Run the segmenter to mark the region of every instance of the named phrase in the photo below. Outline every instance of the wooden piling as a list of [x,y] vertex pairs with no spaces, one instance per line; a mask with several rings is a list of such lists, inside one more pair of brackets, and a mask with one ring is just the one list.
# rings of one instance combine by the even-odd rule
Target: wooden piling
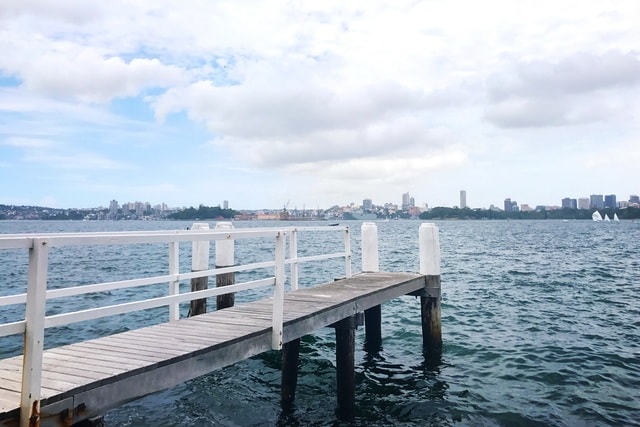
[[[209,259],[209,241],[193,241],[192,246],[192,271],[202,271],[208,269]],[[190,302],[189,316],[193,316],[206,313],[206,299],[197,299]],[[208,289],[208,277],[191,278],[191,292],[196,291]],[[193,230],[209,230],[209,223],[194,223],[191,228]]]
[[[225,240],[216,240],[215,245],[216,268],[233,266],[235,261],[234,258],[235,245],[234,240],[229,238]],[[219,310],[230,307],[233,307],[235,302],[235,293],[230,293],[217,296],[216,301],[216,308]],[[219,287],[231,285],[235,283],[235,273],[230,273],[216,274],[216,287]],[[215,229],[218,230],[230,230],[234,228],[231,222],[217,222]]]
[[381,323],[381,305],[378,305],[364,311],[365,321],[365,350],[369,352],[376,352],[380,351],[382,346]]
[[358,325],[362,323],[362,313],[348,317],[331,325],[335,328],[336,338],[336,359],[337,393],[337,411],[339,418],[346,419],[352,419],[355,415],[355,332]]
[[289,407],[294,403],[297,385],[300,344],[300,339],[295,339],[295,340],[285,343],[282,350],[282,369],[281,392],[281,402],[283,407]]
[[442,347],[441,314],[441,288],[440,265],[440,251],[438,229],[435,224],[429,223],[425,223],[420,226],[419,235],[420,242],[419,246],[420,254],[420,273],[426,275],[426,286],[424,292],[421,296],[421,310],[423,341],[423,348],[426,355],[436,355],[441,353]]
[[[377,227],[375,223],[371,222],[363,222],[361,229],[362,265],[362,272],[379,272],[379,255],[378,246]],[[381,305],[365,310],[365,350],[376,352],[380,350],[382,344],[381,331]]]

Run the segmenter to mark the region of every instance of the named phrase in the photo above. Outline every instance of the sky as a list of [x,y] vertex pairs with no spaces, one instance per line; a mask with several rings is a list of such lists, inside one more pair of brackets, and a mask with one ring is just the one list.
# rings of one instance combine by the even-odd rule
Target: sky
[[466,190],[469,207],[501,206],[505,198],[532,205],[559,205],[564,197],[578,198],[596,194],[616,194],[619,201],[640,192],[640,11],[638,1],[547,0],[307,1],[197,0],[182,2],[163,0],[0,0],[0,204],[35,205],[62,208],[108,206],[109,201],[166,203],[170,206],[221,205],[225,199],[233,209],[324,208],[372,199],[374,204],[401,203],[402,193],[409,192],[418,206],[458,206],[460,191]]

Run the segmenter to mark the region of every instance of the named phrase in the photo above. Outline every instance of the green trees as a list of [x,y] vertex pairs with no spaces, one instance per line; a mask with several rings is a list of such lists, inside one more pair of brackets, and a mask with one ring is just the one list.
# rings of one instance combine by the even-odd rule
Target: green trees
[[168,216],[169,219],[189,220],[200,219],[210,219],[223,218],[228,219],[233,217],[238,213],[231,209],[222,209],[220,206],[212,207],[205,206],[201,204],[197,210],[193,207],[181,210]]

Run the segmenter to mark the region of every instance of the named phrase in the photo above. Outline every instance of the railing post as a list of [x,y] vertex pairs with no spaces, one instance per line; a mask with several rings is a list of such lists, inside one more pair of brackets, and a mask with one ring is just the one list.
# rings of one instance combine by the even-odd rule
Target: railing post
[[[199,240],[192,242],[192,271],[200,271],[208,269],[209,259],[209,249],[210,245],[208,240],[203,241]],[[191,300],[189,315],[191,316],[206,313],[206,299]],[[204,290],[208,288],[208,277],[191,278],[191,291]],[[209,230],[209,223],[194,223],[191,228],[193,230]]]
[[378,250],[377,227],[375,223],[371,222],[363,222],[361,229],[362,261],[362,272],[378,272],[379,270]]
[[[169,275],[179,275],[179,242],[169,242]],[[172,303],[169,308],[169,321],[172,322],[179,320],[180,315],[179,310],[179,303]],[[169,284],[169,295],[175,295],[179,294],[179,280],[172,280]]]
[[441,351],[442,345],[441,318],[441,291],[440,258],[439,232],[437,227],[432,223],[424,223],[420,225],[419,234],[420,274],[426,275],[426,284],[425,295],[421,297],[421,306],[423,345],[425,353],[430,354],[437,354]]
[[272,349],[277,350],[282,348],[283,340],[283,320],[284,300],[285,268],[285,243],[286,238],[285,234],[281,230],[276,237],[275,258],[275,285],[273,301],[272,328]]
[[47,277],[49,249],[47,239],[35,238],[29,251],[28,284],[25,316],[26,326],[24,337],[24,346],[21,399],[20,426],[25,427],[32,425],[39,425],[42,364],[43,356]]
[[291,269],[291,290],[298,290],[298,282],[299,264],[297,260],[298,254],[298,234],[297,229],[292,229],[290,236],[290,258],[292,262],[290,269]]
[[351,251],[350,230],[348,226],[345,230],[345,277],[349,279],[352,275],[351,261],[352,255]]
[[[215,250],[216,268],[223,267],[229,267],[235,264],[235,241],[228,236],[226,240],[215,240]],[[219,310],[234,306],[235,300],[235,293],[230,293],[217,296],[216,301],[216,309]],[[235,273],[230,273],[216,274],[216,287],[221,287],[234,284],[235,280]],[[234,228],[231,222],[221,222],[216,223],[215,230],[230,230]]]

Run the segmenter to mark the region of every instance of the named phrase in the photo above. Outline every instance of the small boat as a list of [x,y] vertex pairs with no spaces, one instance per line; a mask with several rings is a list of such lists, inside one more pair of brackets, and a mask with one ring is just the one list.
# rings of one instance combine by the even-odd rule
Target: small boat
[[613,221],[619,221],[619,219],[617,215],[617,213],[614,213]]
[[592,215],[592,220],[595,221],[602,221],[603,219],[600,213],[596,210],[595,210]]
[[606,213],[605,212],[604,220],[605,222],[609,222],[610,220],[610,219]]

